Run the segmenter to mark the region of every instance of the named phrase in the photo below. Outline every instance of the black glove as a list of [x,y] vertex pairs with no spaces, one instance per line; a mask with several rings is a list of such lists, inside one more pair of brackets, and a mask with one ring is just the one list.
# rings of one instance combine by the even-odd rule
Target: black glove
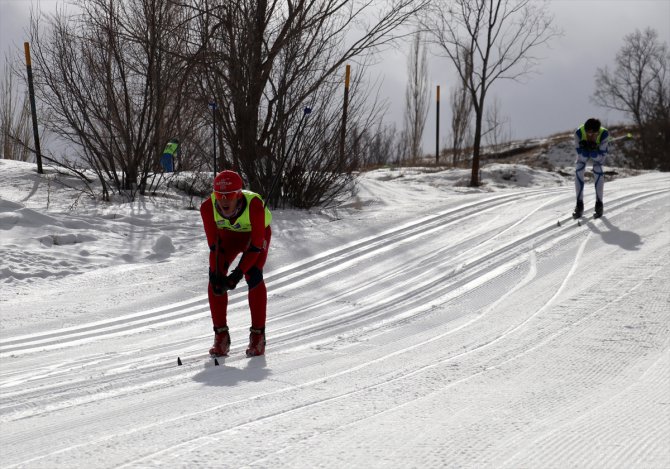
[[224,275],[210,271],[209,274],[209,279],[214,295],[219,296],[224,294],[226,290],[226,279],[225,275]]
[[237,285],[242,278],[244,274],[242,272],[239,268],[235,268],[227,277],[225,282],[228,290],[232,290],[236,288]]

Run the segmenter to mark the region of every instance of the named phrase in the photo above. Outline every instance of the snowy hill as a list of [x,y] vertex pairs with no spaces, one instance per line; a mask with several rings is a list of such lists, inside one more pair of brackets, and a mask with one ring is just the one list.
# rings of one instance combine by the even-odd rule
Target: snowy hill
[[[39,177],[31,165],[0,159],[0,457],[4,468],[221,467],[309,468],[318,467],[407,467],[512,468],[583,467],[670,468],[670,183],[670,175],[650,172],[605,183],[605,217],[578,225],[568,217],[574,205],[573,181],[557,172],[492,162],[483,168],[485,187],[467,188],[468,170],[385,169],[363,174],[354,193],[337,208],[308,211],[275,210],[272,243],[265,275],[269,293],[266,357],[245,358],[249,321],[245,287],[230,296],[231,355],[216,366],[205,355],[213,339],[206,295],[208,250],[198,214],[179,193],[127,203],[102,204],[60,183],[75,184],[51,172]],[[553,149],[550,158],[569,160],[572,149]],[[586,189],[587,214],[593,205],[593,186]]]

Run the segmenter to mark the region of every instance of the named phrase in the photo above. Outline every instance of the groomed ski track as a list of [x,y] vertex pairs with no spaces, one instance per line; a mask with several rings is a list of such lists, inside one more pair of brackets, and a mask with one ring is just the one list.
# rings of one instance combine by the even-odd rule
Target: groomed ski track
[[230,296],[232,351],[219,367],[212,367],[204,354],[212,339],[206,296],[101,321],[2,339],[0,346],[0,444],[3,467],[482,467],[667,467],[670,462],[670,282],[670,189],[666,175],[651,175],[608,183],[604,218],[579,225],[568,216],[574,194],[568,188],[534,189],[465,197],[462,204],[431,213],[403,214],[376,235],[352,241],[265,274],[269,292],[268,357],[251,359],[244,358],[248,325],[245,287]]

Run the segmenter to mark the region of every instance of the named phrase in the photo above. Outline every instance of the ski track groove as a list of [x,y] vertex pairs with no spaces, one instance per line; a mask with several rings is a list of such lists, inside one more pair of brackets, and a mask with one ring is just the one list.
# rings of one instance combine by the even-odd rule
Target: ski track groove
[[[521,358],[525,355],[532,353],[541,346],[547,345],[564,335],[577,332],[581,330],[578,326],[591,319],[599,315],[605,314],[609,303],[590,313],[586,316],[563,328],[556,333],[542,340],[542,342],[527,349],[521,353],[516,355],[511,358],[493,366],[490,366],[480,372],[462,379],[458,383],[462,383],[467,381],[486,372],[506,366]],[[524,461],[513,465],[510,467],[565,467],[565,456],[560,455],[556,457],[554,463],[546,459],[545,452],[541,451],[537,453],[538,459],[531,462]],[[567,441],[567,447],[573,450],[568,455],[572,455],[570,467],[579,466],[584,463],[583,455],[588,453],[590,446],[586,445],[579,449],[578,444],[573,445]],[[648,278],[644,279],[634,286],[614,299],[611,303],[615,303],[629,296],[641,285],[655,276],[658,270]],[[377,413],[370,417],[375,417],[385,413],[394,413],[401,409],[404,405],[412,405],[415,401],[410,401],[405,404],[397,405],[387,410]],[[587,377],[587,380],[609,375],[614,371],[619,371],[605,368],[598,370],[595,378]],[[356,420],[345,426],[355,426],[360,420]],[[283,453],[290,449],[284,448],[275,453]],[[340,430],[335,428],[330,430],[331,433]],[[607,440],[608,435],[600,436],[600,437]],[[507,442],[499,444],[502,447],[506,446]],[[309,442],[303,442],[302,445],[309,445]],[[294,451],[289,451],[300,453],[299,448]],[[262,461],[268,458],[267,456],[261,460]],[[611,459],[616,460],[615,455]],[[618,291],[614,287],[613,291]],[[451,383],[450,386],[454,385],[455,383]],[[667,384],[667,378],[664,383]],[[442,388],[440,392],[445,391]]]
[[[310,331],[311,335],[331,330],[333,326],[347,326],[349,317],[359,317],[363,320],[369,321],[377,317],[386,310],[390,305],[395,303],[395,298],[405,296],[402,292],[388,299],[376,308],[363,315],[358,311],[352,311],[349,304],[345,302],[340,309],[349,310],[349,314],[343,317],[340,310],[336,310],[330,314],[335,318],[333,322],[325,321],[322,315],[311,319],[307,322],[317,322],[321,324],[319,328],[309,330],[309,327],[302,329],[303,332]],[[442,297],[442,292],[455,289],[468,283],[479,276],[479,271],[484,271],[489,267],[485,265],[458,284],[444,284],[441,289],[436,290],[437,285],[443,283],[443,279],[438,279],[424,286],[419,290],[415,288],[412,300],[416,303],[418,299],[423,299],[423,296],[416,296],[424,292],[431,292],[434,297]],[[326,305],[322,302],[307,307],[303,310],[299,310],[270,319],[269,323],[280,320],[288,316],[313,311],[321,311]],[[497,255],[497,251],[472,261],[469,265],[478,265]],[[438,251],[430,262],[441,261],[444,253]],[[329,302],[334,302],[344,295],[351,295],[352,291],[348,292],[339,296],[335,294]],[[358,288],[362,290],[365,286],[378,282],[380,278],[376,278]],[[281,333],[273,338],[279,346],[282,342]],[[427,261],[424,259],[417,270],[424,269]],[[300,323],[293,323],[291,328],[295,329]],[[67,373],[69,369],[60,370],[60,373]],[[512,243],[511,247],[515,246],[520,243]],[[116,357],[110,357],[109,360],[116,359]],[[403,268],[397,268],[398,273]],[[287,340],[294,340],[291,336]],[[185,359],[192,358],[186,355]],[[489,239],[495,239],[495,235]],[[461,271],[466,269],[462,266]]]
[[[520,239],[515,239],[501,248],[495,250],[462,266],[460,270],[450,275],[471,272],[459,282],[438,288],[438,281],[426,282],[419,289],[411,290],[412,296],[406,292],[391,296],[386,303],[376,309],[372,307],[365,311],[364,318],[357,320],[350,318],[346,318],[340,322],[335,318],[341,317],[340,311],[331,312],[333,318],[320,329],[309,325],[298,334],[299,338],[304,338],[304,342],[310,343],[314,341],[314,337],[339,327],[343,328],[356,326],[360,327],[360,322],[370,322],[376,319],[387,310],[389,305],[404,297],[406,302],[401,304],[397,309],[404,310],[412,307],[417,310],[415,315],[426,311],[421,305],[429,302],[431,297],[426,298],[420,295],[430,292],[433,298],[440,298],[448,291],[467,286],[481,273],[492,270],[491,265],[504,271],[519,266],[519,262],[513,262],[512,258],[519,255],[518,248],[525,249],[528,243],[532,242],[534,248],[549,243],[584,235],[571,226],[564,223],[562,228],[553,227],[540,229],[527,236]],[[452,361],[462,359],[468,355],[477,353],[494,346],[514,333],[519,333],[535,318],[550,306],[554,299],[560,295],[565,286],[573,276],[591,236],[590,230],[580,245],[570,270],[559,287],[558,291],[533,314],[522,322],[506,330],[502,334],[487,342],[476,346],[460,354],[447,356],[435,363],[429,364],[392,378],[371,384],[363,388],[359,388],[337,395],[305,403],[237,425],[219,432],[186,441],[175,447],[159,451],[128,461],[120,467],[128,467],[161,456],[175,454],[174,450],[190,452],[199,448],[211,442],[221,441],[219,437],[224,434],[255,424],[282,417],[288,414],[319,406],[337,400],[349,398],[357,394],[388,385],[394,382],[405,379]],[[455,329],[442,334],[439,338],[432,338],[422,343],[416,344],[376,358],[358,365],[318,379],[297,384],[292,384],[284,388],[264,394],[260,394],[193,413],[158,422],[153,422],[139,428],[130,430],[132,433],[183,419],[187,419],[199,415],[244,402],[261,399],[270,395],[307,387],[322,382],[327,379],[333,379],[402,355],[445,336],[456,333],[478,321],[507,297],[533,279],[537,273],[535,266],[534,252],[532,248],[529,255],[529,267],[527,275],[523,282],[489,307],[481,314]],[[311,263],[309,271],[323,274],[332,268],[332,264],[340,264],[342,255],[349,254],[347,262],[361,262],[368,256],[372,256],[380,249],[391,249],[395,243],[400,243],[409,235],[417,237],[422,236],[417,230],[403,233],[396,236],[386,234],[380,237],[379,242],[369,249],[364,249],[361,242],[362,252],[349,253],[354,249],[347,248],[331,254],[322,259],[318,259]],[[506,360],[488,367],[448,384],[447,389],[474,378],[493,369],[507,364],[524,356],[542,347],[561,336],[572,331],[579,322],[568,326],[546,337],[540,342]],[[105,361],[113,361],[119,359],[116,355],[107,359],[103,357],[95,357],[95,362],[64,364],[57,364],[44,368],[51,370],[50,377],[60,374],[69,373],[84,365],[98,365]],[[608,213],[616,213],[618,209],[656,196],[660,194],[665,194],[668,190],[649,191],[618,205],[615,204],[616,200],[608,205]],[[13,467],[37,461],[59,453],[63,453],[82,446],[75,445],[7,467]],[[286,344],[295,344],[298,338],[287,333],[285,337],[278,335],[273,342],[280,349]],[[293,312],[277,316],[277,320],[293,315],[304,314],[315,311],[324,306],[322,301],[319,306],[307,306],[299,313]],[[504,233],[509,231],[531,215],[491,236],[488,241],[498,238]],[[142,364],[147,360],[144,356],[133,362],[125,362],[123,367],[133,367],[133,374],[138,370],[133,366],[137,363]],[[302,268],[299,264],[286,271],[298,277],[308,277],[309,273],[302,276],[298,274]],[[203,299],[199,299],[195,302],[183,302],[188,308],[202,308]],[[397,409],[397,407],[370,415],[361,417],[360,421]],[[71,337],[71,330],[61,336],[55,335],[51,338],[55,340]],[[167,314],[178,314],[177,306],[172,305]],[[633,288],[611,301],[617,301],[631,293]],[[392,281],[400,272],[399,268],[397,272],[391,272],[388,280]],[[570,457],[569,447],[559,454],[563,457]],[[614,396],[612,400],[624,393],[635,385],[631,385]],[[109,441],[119,435],[111,435],[96,442]],[[489,362],[494,361],[494,357],[487,355],[483,360]],[[156,364],[147,364],[146,369],[156,369]],[[456,223],[458,219],[457,214],[453,214],[455,218],[446,223]],[[174,352],[169,350],[162,355],[167,356],[174,356]],[[428,262],[436,262],[437,254],[431,257]],[[414,403],[415,399],[398,406],[400,407]],[[343,425],[348,426],[358,424],[357,420]],[[364,291],[367,285],[362,285],[357,291]],[[591,314],[596,314],[604,309],[605,305]],[[328,302],[342,301],[343,296]],[[119,377],[109,376],[110,383]],[[21,441],[21,435],[17,435],[16,439],[10,441]],[[547,439],[552,435],[545,435],[537,439]],[[76,331],[84,332],[90,325]],[[576,422],[570,421],[563,425],[572,425]],[[21,344],[20,340],[15,339],[14,344]],[[579,320],[587,321],[590,315]],[[141,324],[142,317],[138,317],[137,322]],[[641,451],[629,447],[629,451]],[[575,454],[585,450],[581,447]],[[315,321],[323,322],[323,317]],[[163,308],[152,311],[165,311]],[[161,320],[164,321],[163,314],[160,314]],[[659,360],[668,358],[667,354]],[[441,229],[437,225],[434,230]],[[507,349],[502,353],[510,353]],[[483,265],[478,269],[474,266]],[[504,201],[509,204],[514,201]],[[97,384],[104,387],[104,383]],[[593,413],[599,409],[592,409]],[[145,316],[151,317],[153,313]],[[276,282],[281,287],[282,283]],[[441,283],[446,279],[440,279]],[[43,430],[49,430],[49,426]],[[515,454],[509,461],[515,458]],[[441,224],[445,221],[440,219]],[[512,265],[507,268],[508,263]],[[242,360],[233,360],[237,362]],[[188,369],[193,367],[184,367]]]
[[[308,322],[319,322],[318,326],[299,328],[299,322],[292,325],[293,333],[284,335],[279,334],[272,340],[275,346],[280,347],[286,343],[310,342],[320,335],[330,336],[339,329],[345,329],[363,323],[369,323],[383,315],[387,315],[390,308],[401,311],[411,310],[417,307],[412,304],[418,304],[421,312],[421,305],[434,299],[443,297],[446,292],[457,290],[469,284],[480,276],[481,272],[492,270],[491,266],[485,263],[488,259],[495,258],[503,250],[525,244],[532,235],[520,241],[515,241],[506,246],[483,257],[474,260],[468,265],[481,265],[480,269],[472,273],[467,277],[454,284],[446,283],[441,286],[443,280],[439,279],[412,290],[412,295],[404,293],[389,298],[385,301],[364,311],[353,312],[349,308],[349,314],[343,316],[340,311],[330,312],[334,319],[327,320],[322,316],[311,318]],[[152,363],[147,365],[145,357],[137,357],[134,361],[126,362],[121,366],[128,369],[127,373],[135,373],[139,370],[156,371],[156,365]],[[169,359],[174,357],[174,352],[166,352],[162,355],[151,354],[156,359],[164,357],[169,362],[173,361]],[[515,252],[503,259],[494,267],[499,267],[517,256]],[[65,374],[82,365],[77,364],[72,367],[65,368],[54,374]],[[544,233],[550,233],[550,238],[557,237],[552,228],[540,230]],[[569,236],[578,235],[578,230],[570,231],[570,227],[564,227]],[[109,362],[116,362],[119,357],[115,355],[105,360]],[[109,375],[108,380],[112,381],[117,378]],[[424,293],[431,294],[429,298],[423,297]],[[404,297],[406,301],[402,302],[395,301]],[[87,378],[82,378],[77,382],[85,382]],[[192,358],[185,355],[184,360]],[[116,375],[120,369],[117,364]],[[519,263],[513,262],[512,268]],[[173,364],[164,366],[169,369]],[[322,303],[317,310],[323,307]]]
[[[172,460],[183,460],[180,456],[194,451],[198,451],[210,443],[222,441],[222,436],[273,419],[286,417],[290,414],[326,404],[338,400],[349,398],[357,394],[367,393],[371,390],[387,386],[391,383],[407,379],[470,354],[484,350],[500,341],[513,332],[518,332],[531,319],[539,314],[552,302],[569,279],[573,276],[589,237],[580,246],[569,273],[556,294],[523,323],[491,341],[459,355],[449,356],[430,364],[384,381],[323,399],[303,404],[222,430],[182,442],[178,445],[155,452],[127,462],[118,468],[125,468],[147,463],[159,456],[165,456],[163,461],[153,461],[151,466],[158,467]],[[493,366],[480,367],[480,370],[463,378],[456,380],[441,388],[441,392],[464,383],[492,370],[506,365],[534,351],[542,344],[537,344],[516,355]],[[359,417],[354,417],[352,421],[330,431],[338,431],[390,412],[396,412],[403,407],[413,405],[422,396],[390,408]],[[424,342],[410,346],[361,365],[357,368],[374,364],[423,346],[429,342],[436,341],[455,332],[451,331]],[[606,309],[610,303],[616,302],[629,295],[648,279],[644,279],[634,287],[590,314],[592,316]],[[544,340],[545,343],[553,341],[588,318],[584,317],[577,322]],[[532,268],[523,283],[518,286],[519,289],[534,278],[536,271]],[[250,463],[250,467],[270,457],[266,455],[264,458]],[[560,454],[555,458],[560,462],[565,460],[566,455]],[[548,467],[558,467],[546,461],[542,461]],[[332,379],[333,376],[323,377],[323,381]],[[488,310],[493,310],[498,303],[494,303]],[[352,370],[343,370],[346,374]],[[288,390],[280,390],[276,392],[284,392]],[[280,452],[287,451],[284,447]],[[515,291],[509,291],[510,296]],[[490,355],[486,360],[492,360]],[[504,297],[498,301],[504,301]]]
[[[359,257],[363,254],[374,252],[410,235],[421,235],[427,230],[439,229],[447,218],[449,224],[462,219],[457,217],[462,213],[484,205],[487,209],[496,208],[498,199],[505,204],[534,195],[540,196],[547,190],[538,190],[528,193],[522,192],[493,197],[445,211],[435,216],[425,217],[428,224],[417,222],[388,231],[371,239],[355,242],[342,248],[334,250],[313,260],[308,260],[266,276],[268,283],[272,283],[274,290],[281,291],[282,287],[292,286],[295,282],[295,278],[309,279],[313,271],[323,271],[327,266],[336,267],[343,256],[347,258]],[[128,328],[124,327],[130,320],[133,325],[146,323],[150,325],[172,315],[174,305],[167,306],[107,321],[100,321],[82,326],[77,326],[56,331],[4,339],[0,347],[0,357],[36,345],[43,347],[52,342],[57,342],[61,339],[99,333],[102,325],[106,326],[104,330],[127,329],[133,330],[137,327]],[[180,303],[176,307],[187,306],[191,308],[203,307],[208,308],[206,295]],[[235,292],[230,299],[231,305],[244,300],[243,295]],[[272,281],[276,276],[283,280]]]
[[[101,329],[109,334],[112,330],[117,335],[127,334],[157,324],[164,323],[166,319],[184,320],[201,314],[208,309],[206,297],[200,297],[196,299],[119,318],[109,321],[100,321],[83,326],[69,328],[43,334],[37,334],[4,339],[0,347],[0,357],[27,350],[46,350],[50,344],[61,348],[70,344],[76,345],[85,340],[99,339]],[[318,259],[293,266],[281,275],[282,281],[273,281],[274,275],[268,275],[268,284],[272,284],[273,291],[281,292],[283,287],[293,287],[295,283],[295,275],[309,281],[313,276],[312,270],[321,271],[323,276],[327,268],[324,263],[333,264],[340,259],[344,252],[349,259],[358,259],[378,253],[380,249],[391,249],[398,239],[405,242],[409,236],[424,236],[463,219],[457,216],[462,211],[471,209],[481,205],[493,205],[486,210],[494,209],[499,205],[511,203],[519,199],[524,199],[531,195],[540,196],[557,191],[552,189],[496,196],[488,199],[445,211],[433,217],[427,217],[429,224],[416,223],[383,233],[372,242],[365,240],[335,251],[323,259]],[[535,237],[555,229],[552,225],[512,244],[522,244]],[[658,190],[639,195],[634,199],[627,198],[627,204],[642,198],[666,192],[665,190]],[[245,300],[244,295],[240,293],[231,294],[230,303],[231,307]],[[572,217],[568,217],[560,224],[565,225]],[[502,204],[492,204],[500,199]]]
[[[31,335],[5,339],[0,346],[0,358],[22,351],[45,350],[52,344],[57,347],[80,344],[84,340],[99,340],[102,323],[106,325],[102,330],[111,335],[125,335],[158,324],[166,323],[166,318],[172,318],[177,321],[199,316],[208,311],[208,307],[206,297],[200,297],[194,301],[190,300],[178,304],[188,306],[173,312],[175,306],[171,305],[167,308],[157,308],[144,313],[140,313],[111,321],[101,321],[81,327],[70,328],[51,333]],[[406,241],[407,237],[405,232],[409,228],[403,227],[395,231],[379,236],[372,246],[365,247],[368,241],[357,243],[358,249],[344,248],[326,257],[329,265],[339,260],[343,252],[347,253],[351,262],[377,254],[380,249],[391,249],[396,240]],[[454,212],[472,208],[472,205],[480,205],[491,200],[487,200],[448,211],[432,218],[430,228],[423,225],[411,231],[413,236],[424,236],[436,229],[443,228],[463,219],[456,216],[445,224],[443,218]],[[485,261],[498,255],[502,249],[510,249],[522,245],[535,238],[548,233],[553,237],[557,235],[555,226],[550,226],[539,230],[498,250],[467,264],[467,266]],[[313,280],[312,270],[321,271],[322,276],[333,265],[324,266],[322,262],[312,266],[313,260],[306,264],[309,268],[302,265],[293,266],[288,272],[298,272],[297,276],[301,277],[306,281]],[[268,282],[273,291],[280,292],[285,288],[295,286],[295,280],[290,277],[284,281],[272,281],[273,275],[269,275]],[[633,199],[629,198],[622,205],[627,205],[638,200],[667,192],[666,190],[655,190],[638,196]],[[228,304],[232,307],[245,300],[245,295],[238,293],[232,294]],[[506,197],[518,196],[510,201],[505,199],[502,203],[510,203],[519,198],[526,198],[527,193],[510,195]],[[562,231],[570,230],[570,226],[565,224],[572,219],[568,216],[561,224]],[[618,205],[613,205],[608,210],[616,209]],[[128,327],[128,317],[133,318]],[[540,197],[546,191],[538,191]],[[365,256],[358,253],[360,248]],[[624,197],[612,201],[613,204]],[[63,338],[73,338],[69,342]],[[494,239],[502,233],[489,238]],[[512,227],[508,227],[503,231],[507,231]],[[341,261],[337,265],[341,267]]]
[[[190,441],[183,442],[173,451],[164,450],[144,456],[126,463],[123,467],[131,466],[141,462],[146,461],[160,455],[169,455],[167,461],[172,460],[177,455],[182,454],[181,450],[191,451],[196,450],[212,442],[221,441],[216,438],[222,434],[235,429],[226,429],[226,431],[215,434],[211,434],[197,439],[197,443]],[[312,403],[301,405],[291,409],[271,415],[266,416],[266,418],[247,422],[235,428],[239,429],[249,425],[255,424],[272,418],[284,416],[288,413],[304,410],[310,407],[324,404],[333,400],[350,397],[354,393],[359,393],[365,390],[357,390],[342,395],[320,400]],[[490,369],[483,369],[479,372],[468,376],[449,385],[451,387],[471,379],[488,371]],[[367,389],[388,385],[389,382],[406,378],[412,374],[398,377],[390,381],[386,381],[373,385]],[[414,374],[439,365],[435,364],[421,370],[417,370]],[[445,361],[453,360],[456,357],[448,357]],[[356,422],[351,422],[345,426],[356,424]],[[365,418],[375,417],[373,415]],[[211,411],[214,409],[209,409],[206,411]],[[381,412],[375,415],[381,414],[385,412]],[[284,390],[278,392],[284,392]]]
[[[76,362],[71,368],[64,368],[55,372],[51,373],[46,373],[46,376],[50,376],[67,373],[74,368],[82,365]],[[188,301],[180,303],[188,306],[189,311],[193,309],[191,302]],[[328,330],[328,325],[321,327],[320,333]],[[107,361],[114,361],[119,357],[114,356],[109,358],[108,356]],[[275,321],[283,318],[282,314],[277,317],[278,318],[274,318],[269,321]],[[281,342],[281,335],[276,337],[278,344],[282,343]],[[340,325],[344,325],[347,323],[340,320]],[[80,341],[76,340],[72,343],[76,345]],[[317,310],[324,306],[323,304],[319,305],[318,306]],[[161,322],[165,322],[164,321],[163,317],[159,318]],[[91,326],[86,326],[84,329],[88,330]],[[93,363],[98,365],[101,361],[97,361]],[[40,373],[40,377],[43,378],[45,374]],[[307,309],[310,310],[314,309],[314,306]],[[68,344],[61,344],[60,342],[59,346],[63,346]],[[383,311],[383,308],[378,308],[379,311]],[[368,319],[368,320],[377,316],[375,315]],[[184,358],[186,359],[192,358],[188,356]],[[142,361],[142,359],[138,359],[138,363]],[[169,308],[170,311],[175,308]],[[69,333],[69,330],[74,328],[71,328],[67,330]],[[353,315],[350,312],[349,316]],[[113,321],[114,323],[119,322],[117,321]],[[204,311],[206,312],[209,310],[207,309]],[[171,355],[167,354],[166,357]],[[349,305],[345,305],[345,309],[346,307]],[[44,337],[41,334],[40,337]],[[154,367],[151,364],[150,367]],[[9,342],[8,340],[4,343]],[[141,315],[142,317],[146,315]],[[118,333],[119,336],[121,333]],[[103,360],[102,358],[99,360]],[[420,234],[422,233],[417,233]],[[116,335],[118,334],[113,334]]]

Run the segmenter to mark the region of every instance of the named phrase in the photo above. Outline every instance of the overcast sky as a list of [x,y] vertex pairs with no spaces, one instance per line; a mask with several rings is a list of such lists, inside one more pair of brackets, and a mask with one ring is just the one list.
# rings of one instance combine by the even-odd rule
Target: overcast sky
[[[599,117],[607,125],[621,122],[624,116],[597,106],[589,100],[594,90],[594,77],[597,68],[612,64],[617,51],[622,47],[624,35],[650,27],[658,32],[662,41],[670,44],[670,0],[552,0],[549,4],[556,25],[566,33],[553,41],[551,47],[544,50],[540,55],[545,57],[538,68],[541,74],[529,77],[524,85],[509,81],[499,81],[492,87],[489,104],[495,96],[499,99],[502,115],[510,118],[512,138],[542,137],[575,128],[590,116]],[[373,72],[382,75],[380,97],[389,100],[388,123],[395,122],[399,129],[402,125],[405,86],[404,73],[406,65],[404,51],[387,51],[382,65],[376,66]],[[31,0],[0,0],[0,51],[5,55],[21,48],[26,36]],[[441,86],[441,142],[446,139],[448,132],[449,105],[446,100],[455,77],[451,63],[429,56],[431,87]],[[425,151],[434,152],[435,132],[435,108],[433,95],[425,135]],[[40,0],[39,4],[43,10],[52,11],[63,0]]]

